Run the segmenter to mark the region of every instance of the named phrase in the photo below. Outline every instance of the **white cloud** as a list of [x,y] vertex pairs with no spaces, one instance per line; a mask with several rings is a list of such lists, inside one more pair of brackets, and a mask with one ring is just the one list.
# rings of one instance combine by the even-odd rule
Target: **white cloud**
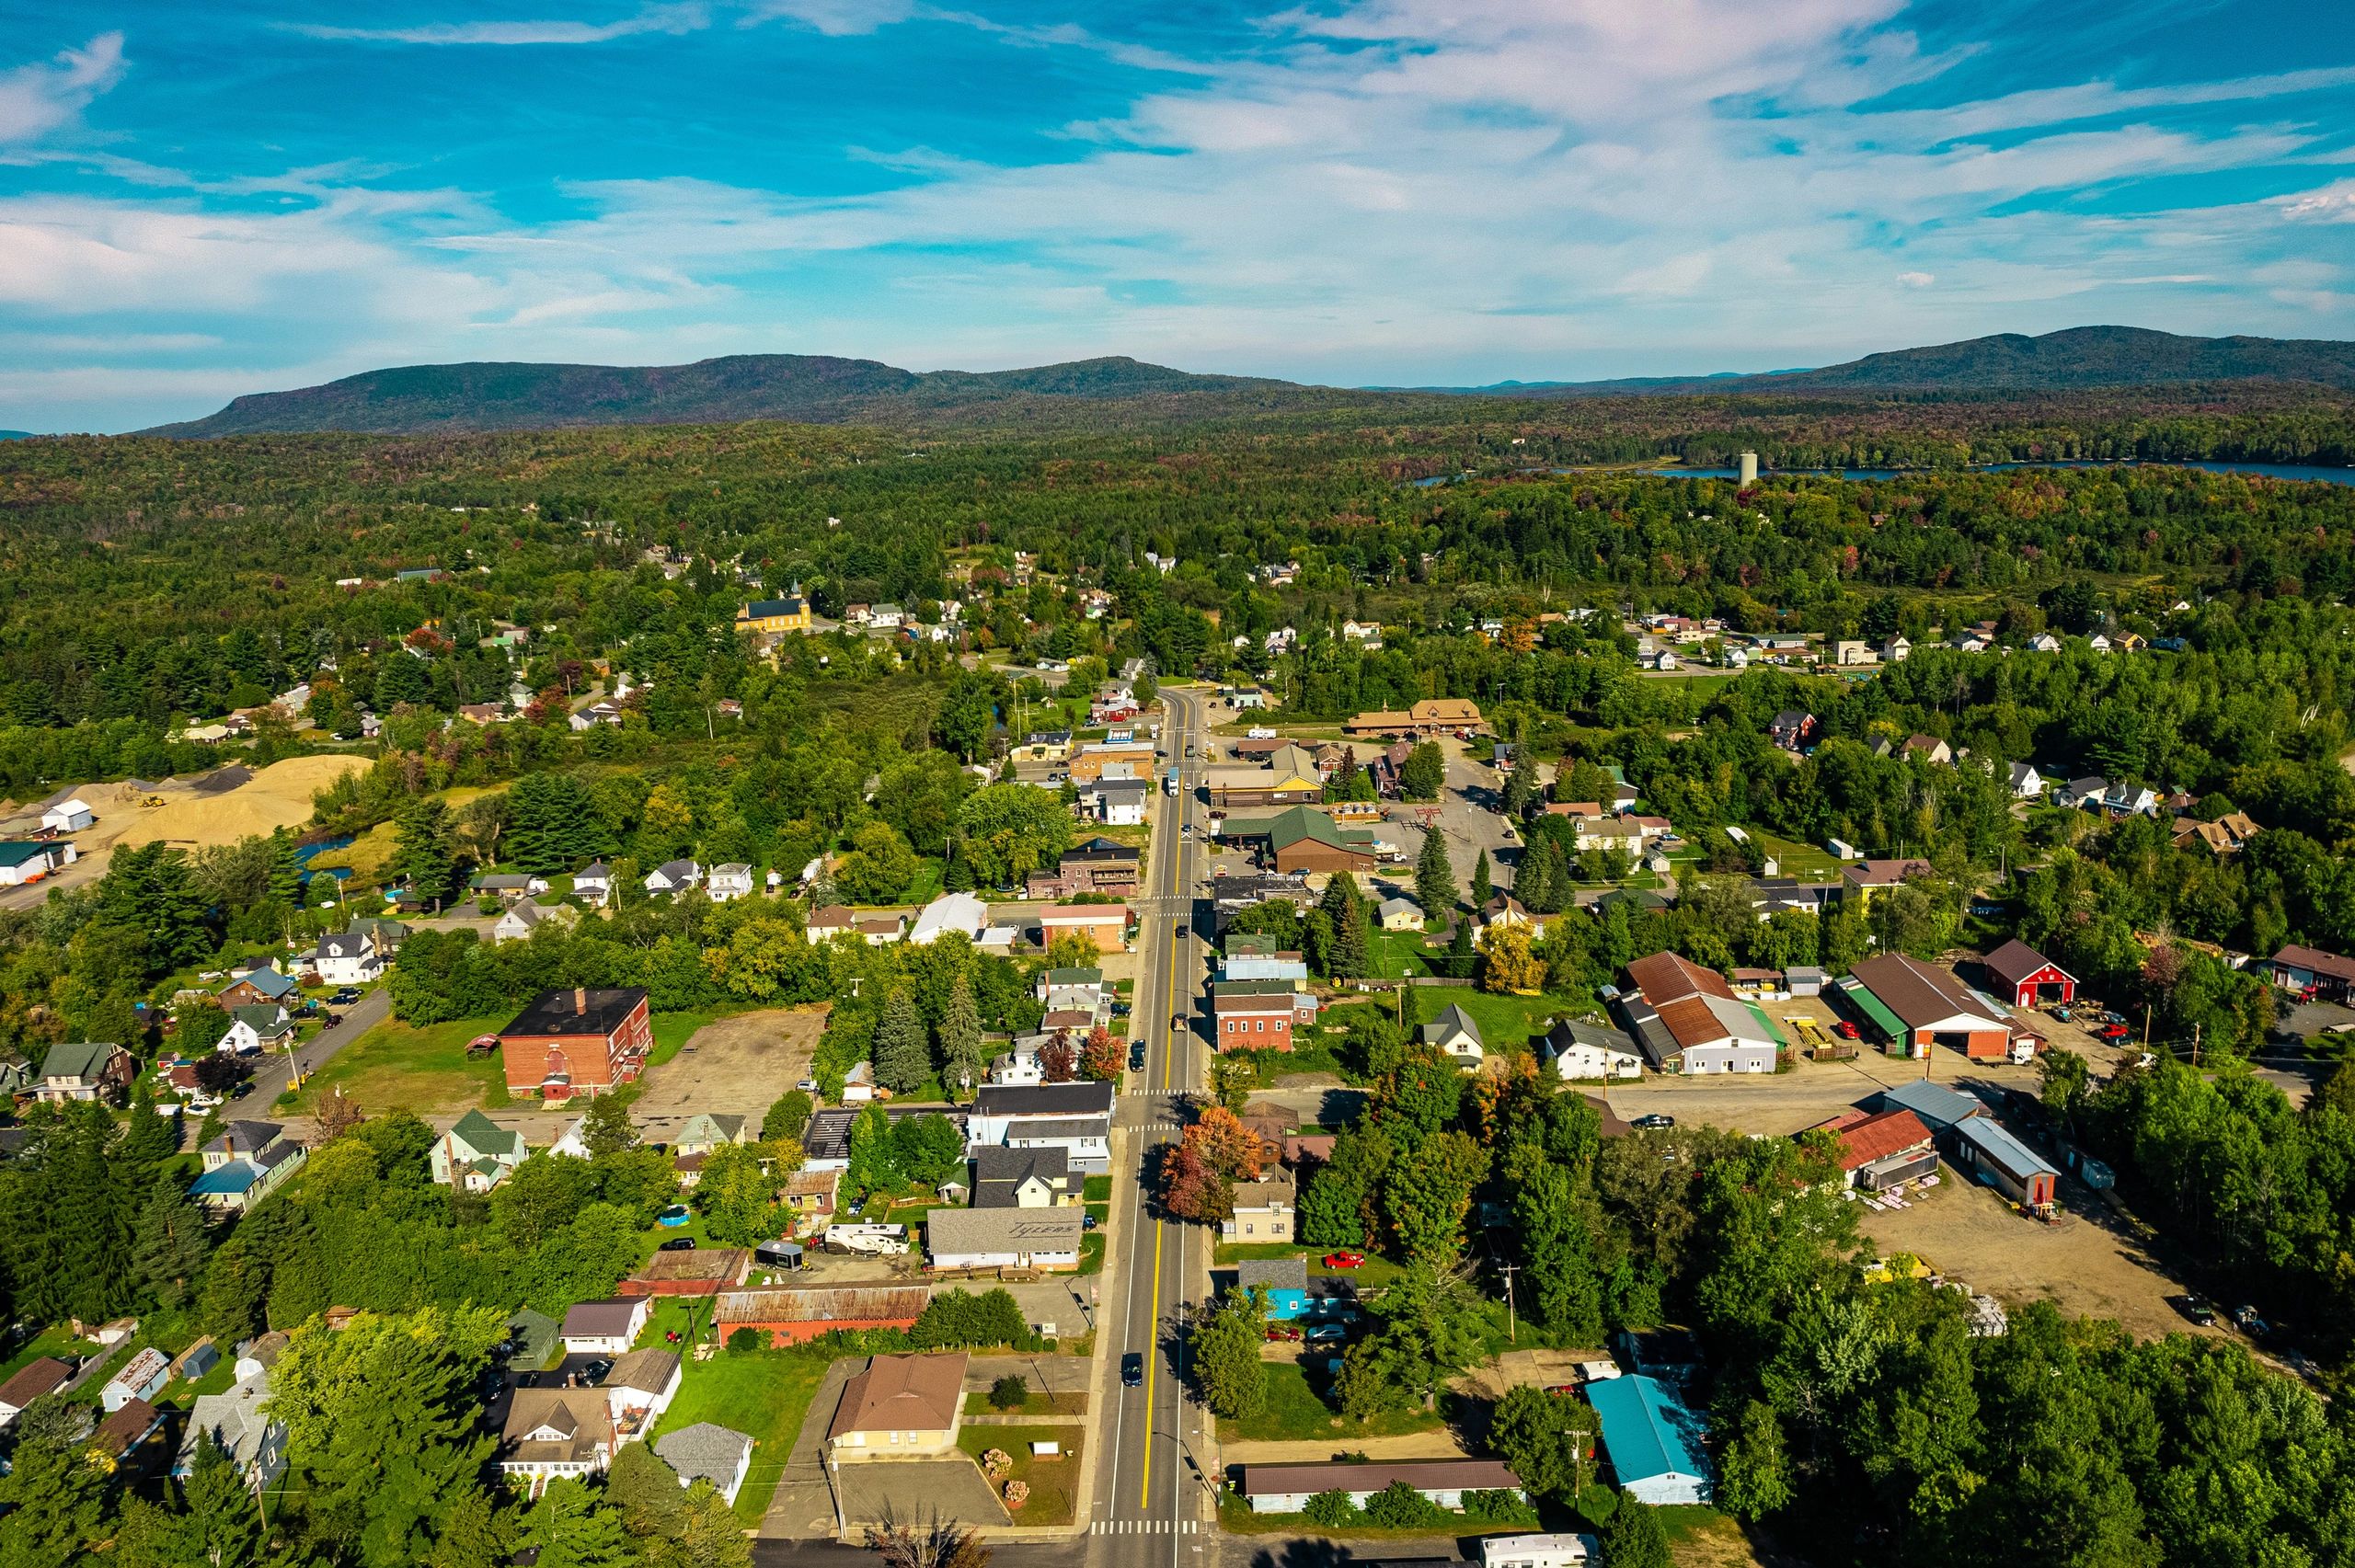
[[94,98],[114,86],[124,74],[123,34],[116,31],[98,35],[83,47],[61,52],[52,63],[24,65],[0,75],[0,144],[34,141],[74,121]]
[[684,34],[706,28],[710,20],[706,6],[691,0],[687,3],[648,6],[629,17],[607,23],[562,20],[475,21],[382,29],[282,23],[282,29],[321,40],[407,43],[421,45],[475,45],[507,46],[592,44],[641,34]]
[[1897,274],[1896,280],[1902,286],[1913,290],[1926,289],[1934,285],[1936,280],[1935,274],[1917,270],[1908,270]]

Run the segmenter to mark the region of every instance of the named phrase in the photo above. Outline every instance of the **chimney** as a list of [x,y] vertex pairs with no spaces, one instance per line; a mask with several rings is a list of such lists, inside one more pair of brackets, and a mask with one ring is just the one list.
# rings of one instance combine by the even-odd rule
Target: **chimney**
[[587,992],[585,988],[576,988],[573,993],[574,1009],[577,1014],[585,1014],[587,1011]]

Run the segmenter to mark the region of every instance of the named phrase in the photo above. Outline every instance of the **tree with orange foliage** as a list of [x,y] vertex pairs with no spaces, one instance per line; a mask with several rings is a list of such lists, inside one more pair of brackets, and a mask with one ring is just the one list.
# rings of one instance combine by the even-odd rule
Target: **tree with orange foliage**
[[1262,1139],[1224,1106],[1212,1105],[1186,1129],[1179,1143],[1169,1148],[1164,1156],[1161,1171],[1164,1206],[1176,1217],[1208,1223],[1223,1221],[1234,1213],[1234,1183],[1258,1179],[1269,1154]]
[[1084,1078],[1096,1082],[1112,1082],[1120,1077],[1124,1068],[1120,1044],[1104,1024],[1097,1024],[1089,1032],[1080,1055],[1079,1071]]

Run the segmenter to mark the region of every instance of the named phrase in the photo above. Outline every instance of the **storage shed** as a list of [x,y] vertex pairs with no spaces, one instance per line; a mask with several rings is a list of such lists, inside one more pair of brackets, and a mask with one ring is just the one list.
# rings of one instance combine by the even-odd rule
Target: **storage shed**
[[2034,1207],[2053,1203],[2059,1172],[2021,1140],[1991,1118],[1981,1116],[1965,1121],[1956,1127],[1959,1162],[1986,1183],[2025,1207]]
[[2039,1000],[2051,1000],[2065,1003],[2074,1001],[2077,979],[2024,943],[2013,939],[1988,956],[1982,964],[1993,984],[1992,988],[1999,997],[2009,997],[2013,1005],[2025,1008],[2036,1006]]
[[1653,1505],[1708,1503],[1711,1484],[1704,1463],[1698,1457],[1704,1426],[1671,1386],[1641,1374],[1590,1383],[1584,1392],[1601,1420],[1603,1448],[1621,1487],[1639,1501]]

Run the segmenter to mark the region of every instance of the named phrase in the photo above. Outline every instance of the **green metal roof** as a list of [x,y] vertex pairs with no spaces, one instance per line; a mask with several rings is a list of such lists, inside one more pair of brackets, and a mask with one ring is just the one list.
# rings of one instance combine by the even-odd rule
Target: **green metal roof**
[[1907,1032],[1901,1021],[1861,981],[1852,976],[1839,979],[1836,986],[1849,1002],[1891,1038],[1903,1038]]

